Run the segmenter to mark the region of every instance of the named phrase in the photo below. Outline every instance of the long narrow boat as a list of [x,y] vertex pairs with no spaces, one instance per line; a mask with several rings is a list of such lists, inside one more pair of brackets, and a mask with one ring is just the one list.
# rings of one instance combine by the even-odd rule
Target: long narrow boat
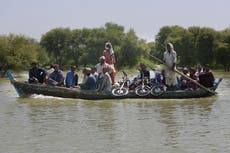
[[[185,90],[169,91],[165,91],[161,94],[157,96],[152,94],[149,94],[145,96],[141,96],[137,95],[133,90],[129,91],[126,95],[120,96],[115,96],[112,92],[110,93],[100,93],[92,91],[83,90],[76,88],[72,89],[63,87],[53,86],[38,84],[33,84],[26,82],[24,82],[16,81],[10,71],[7,71],[7,75],[17,92],[20,98],[21,97],[28,97],[34,94],[40,94],[50,96],[66,98],[85,99],[93,100],[106,99],[118,99],[133,98],[138,99],[136,98],[157,99],[179,99],[196,98],[207,97],[215,95],[215,94],[209,92],[202,89],[194,90]],[[219,79],[214,88],[213,90],[214,92],[217,88],[222,79]]]

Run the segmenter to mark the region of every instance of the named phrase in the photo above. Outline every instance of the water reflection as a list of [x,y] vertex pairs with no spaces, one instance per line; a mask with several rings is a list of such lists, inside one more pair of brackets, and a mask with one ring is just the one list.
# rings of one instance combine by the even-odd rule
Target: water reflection
[[[161,124],[161,131],[159,131],[161,134],[161,141],[162,145],[178,147],[180,143],[179,137],[180,138],[183,134],[185,138],[188,132],[189,134],[193,129],[194,126],[207,126],[207,122],[209,121],[210,115],[212,115],[213,104],[217,101],[217,97],[213,97],[209,98],[198,99],[176,100],[155,100],[143,102],[138,102],[137,105],[141,113],[145,113],[147,114],[149,110],[151,115],[153,109],[155,112],[154,117],[156,118],[158,123]],[[198,135],[202,135],[206,133],[208,131],[201,131]],[[198,132],[195,129],[194,133]]]
[[179,139],[183,134],[184,138],[189,133],[194,130],[197,131],[193,128],[199,125],[203,126],[207,126],[204,124],[207,123],[210,114],[212,110],[212,107],[213,103],[217,100],[214,98],[205,98],[201,100],[193,99],[189,100],[173,101],[169,102],[157,103],[158,111],[159,115],[160,114],[158,119],[161,124],[162,122],[165,132],[162,141],[163,144],[167,146],[172,146],[176,147],[180,144],[180,140]]

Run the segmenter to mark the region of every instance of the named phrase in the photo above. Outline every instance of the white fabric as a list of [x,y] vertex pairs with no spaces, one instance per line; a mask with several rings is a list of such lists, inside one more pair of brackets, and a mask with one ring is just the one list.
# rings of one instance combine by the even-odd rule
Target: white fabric
[[108,68],[108,72],[109,74],[113,72],[113,70],[111,66],[109,64],[105,63],[103,64],[99,63],[94,67],[96,67],[98,75],[99,75],[99,78],[101,76],[103,72],[102,71],[104,67],[107,67]]
[[176,63],[177,58],[175,57],[177,56],[175,51],[173,49],[171,52],[165,51],[164,54],[164,62],[170,67],[172,67],[174,63]]
[[101,92],[110,92],[112,87],[112,81],[110,75],[107,73],[106,72],[103,76],[103,78],[101,84],[99,84],[99,86],[98,91]]
[[111,43],[109,42],[108,42],[104,45],[107,46],[109,44],[111,46],[110,51],[110,55],[113,55],[114,53],[114,51]]
[[172,71],[172,67],[174,63],[176,63],[177,58],[176,57],[176,53],[173,49],[171,52],[165,51],[164,54],[164,60],[166,64],[167,65],[170,67],[165,67],[165,77],[166,85],[171,86],[175,86],[177,83],[177,77],[175,71]]

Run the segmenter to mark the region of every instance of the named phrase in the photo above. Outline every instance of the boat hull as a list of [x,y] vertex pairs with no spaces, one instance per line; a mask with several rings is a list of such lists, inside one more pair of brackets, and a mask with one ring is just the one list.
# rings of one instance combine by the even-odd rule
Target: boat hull
[[178,99],[185,98],[183,99],[192,98],[197,98],[206,97],[214,95],[214,94],[209,93],[201,89],[197,90],[186,90],[170,91],[166,91],[162,94],[158,96],[155,96],[151,94],[145,96],[141,96],[137,95],[134,91],[129,91],[128,95],[120,96],[115,96],[111,93],[100,93],[92,91],[83,90],[76,88],[71,88],[73,89],[62,87],[52,86],[36,84],[32,84],[24,82],[19,82],[15,81],[11,83],[13,84],[13,85],[17,91],[20,97],[28,97],[34,94],[40,94],[50,96],[66,98],[87,99],[91,100],[108,99],[116,99],[133,98],[138,99],[136,98],[157,99]]
[[[85,99],[91,100],[108,99],[119,99],[132,98],[139,99],[137,98],[154,99],[177,99],[198,98],[211,96],[216,95],[212,93],[214,92],[209,92],[202,89],[196,90],[185,90],[169,91],[165,91],[161,94],[156,96],[157,95],[150,94],[143,96],[138,95],[132,90],[130,90],[127,94],[120,96],[116,96],[111,93],[99,93],[95,91],[92,91],[82,90],[78,88],[69,88],[54,86],[39,84],[33,84],[26,82],[24,82],[16,81],[10,71],[8,69],[7,74],[8,78],[10,79],[11,83],[15,88],[17,92],[20,97],[28,97],[34,94],[40,94],[50,96],[66,98]],[[214,88],[214,91],[222,80],[222,79],[219,79]]]

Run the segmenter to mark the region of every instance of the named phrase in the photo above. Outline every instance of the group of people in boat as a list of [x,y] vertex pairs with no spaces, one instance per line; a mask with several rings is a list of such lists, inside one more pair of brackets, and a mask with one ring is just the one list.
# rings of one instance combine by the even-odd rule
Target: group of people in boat
[[[164,73],[165,79],[165,85],[167,86],[167,90],[172,90],[183,89],[181,90],[187,89],[191,89],[195,90],[198,88],[197,82],[206,87],[210,88],[214,86],[214,80],[215,82],[214,76],[211,70],[210,71],[210,67],[207,63],[203,68],[201,67],[199,67],[196,71],[196,69],[192,67],[188,69],[186,68],[183,70],[184,76],[181,76],[178,80],[178,77],[175,70],[176,66],[176,61],[177,59],[176,52],[174,49],[173,45],[170,43],[168,43],[166,47],[166,51],[164,53],[163,62],[167,65],[165,68],[165,75]],[[191,77],[190,78],[195,81],[192,81],[185,76]]]
[[[58,64],[53,64],[50,70],[46,71],[45,69],[38,67],[38,63],[34,62],[32,63],[32,67],[29,71],[29,83],[44,83],[49,85],[58,86],[64,86],[68,88],[73,88],[78,87],[84,90],[95,90],[99,92],[111,92],[112,87],[115,83],[115,78],[116,70],[114,65],[116,61],[114,51],[111,43],[107,42],[105,45],[105,49],[99,59],[99,63],[91,68],[84,68],[82,72],[83,72],[83,76],[82,83],[78,84],[78,75],[75,73],[76,67],[75,65],[71,65],[70,69],[67,73],[65,78],[63,71],[60,69]],[[160,72],[150,71],[146,65],[142,63],[140,65],[140,75],[134,78],[129,85],[129,89],[133,90],[137,87],[140,82],[144,81],[147,83],[155,83],[160,84],[165,87],[165,89],[170,91],[179,90],[183,90],[190,89],[195,90],[199,88],[196,83],[183,76],[179,78],[175,71],[176,66],[177,56],[172,44],[168,43],[166,47],[166,51],[164,52],[163,61],[167,66]],[[208,64],[201,68],[196,69],[192,67],[183,69],[183,74],[198,82],[202,85],[209,88],[214,86],[214,77],[212,72]]]
[[82,83],[78,84],[78,75],[75,73],[76,67],[75,65],[71,65],[70,69],[67,73],[65,78],[63,71],[60,69],[58,64],[53,64],[50,69],[51,70],[46,71],[45,69],[38,67],[38,63],[36,62],[32,62],[32,67],[29,71],[29,77],[28,82],[31,83],[38,83],[56,86],[64,86],[68,88],[73,88],[78,87],[84,90],[96,90],[100,92],[107,92],[111,91],[112,86],[115,82],[115,78],[116,70],[114,65],[115,63],[115,57],[112,45],[109,41],[105,45],[105,50],[104,50],[102,55],[99,59],[99,63],[95,65],[95,66],[91,68],[87,67],[82,70],[83,76]]
[[[193,67],[188,68],[184,67],[183,71],[184,77],[183,75],[179,77],[176,73],[175,69],[176,69],[177,54],[176,53],[172,44],[168,43],[166,47],[166,51],[164,52],[163,61],[164,62],[166,66],[164,68],[161,72],[152,72],[155,73],[153,78],[150,77],[150,72],[148,72],[147,68],[148,67],[143,64],[140,65],[141,69],[140,79],[142,79],[142,76],[146,77],[149,81],[147,82],[154,84],[156,83],[161,85],[165,87],[165,89],[169,91],[180,90],[187,90],[187,89],[191,90],[195,90],[199,88],[200,87],[196,84],[198,83],[208,88],[212,88],[214,85],[215,78],[208,64],[205,64],[202,68],[201,66],[197,68],[197,70]],[[193,80],[195,81],[190,81]]]

